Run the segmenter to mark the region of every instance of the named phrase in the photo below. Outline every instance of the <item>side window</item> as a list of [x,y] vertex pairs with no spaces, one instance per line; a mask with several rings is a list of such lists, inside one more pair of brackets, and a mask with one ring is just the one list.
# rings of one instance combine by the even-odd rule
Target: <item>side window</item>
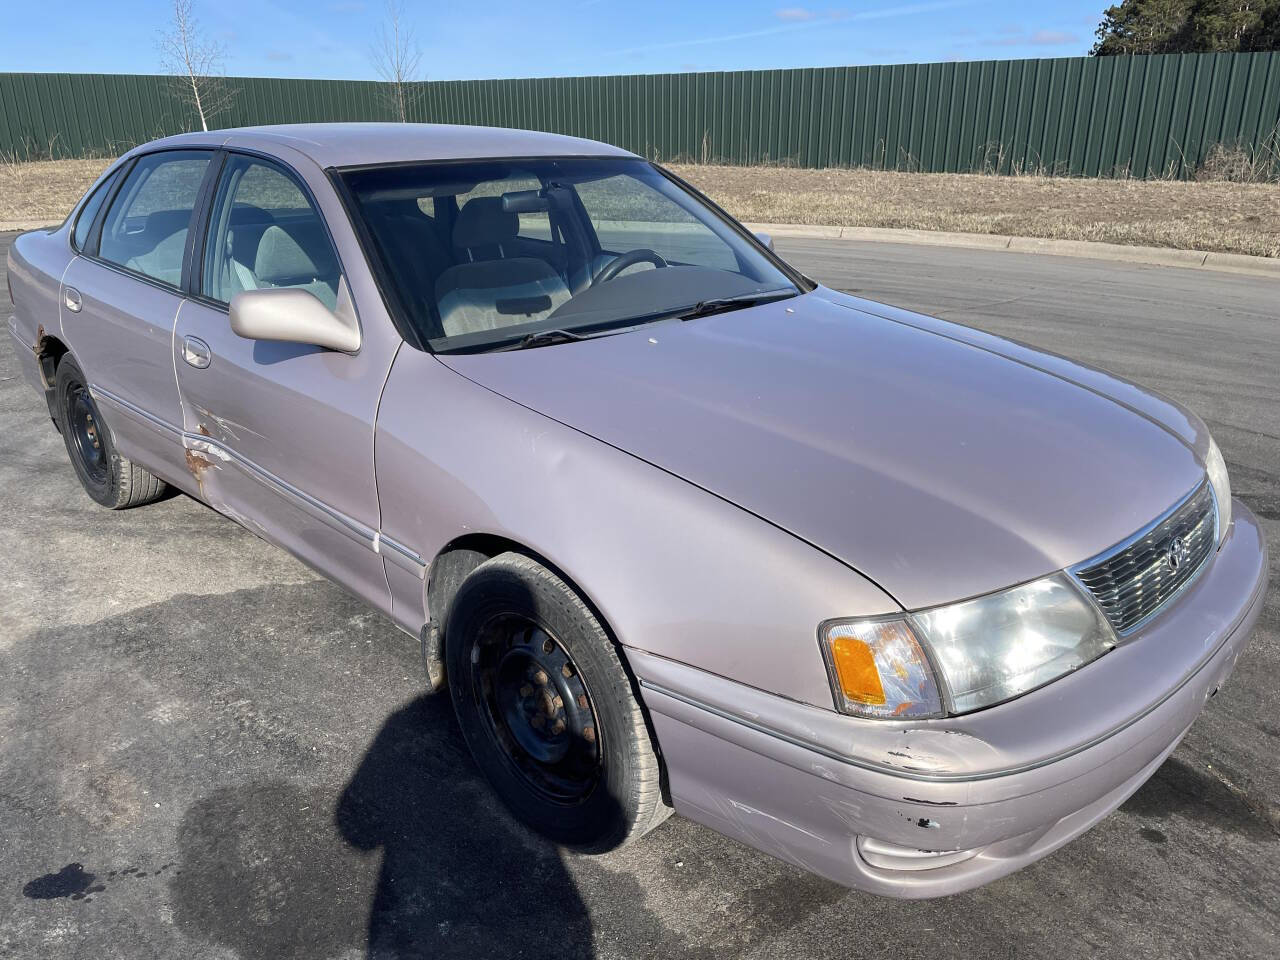
[[295,180],[278,167],[256,159],[232,155],[225,164],[215,196],[204,254],[201,293],[225,304],[238,292],[264,288],[293,287],[309,291],[331,309],[336,306],[340,275],[338,261],[321,218]]
[[612,256],[640,248],[652,249],[669,262],[737,271],[738,265],[732,249],[707,226],[672,200],[638,179],[623,174],[578,184],[576,188],[604,252]]
[[72,235],[72,245],[78,251],[84,250],[86,244],[94,222],[101,207],[110,193],[120,171],[116,171],[98,187],[80,209]]
[[181,283],[183,259],[191,216],[211,155],[210,151],[172,151],[144,156],[134,165],[108,211],[99,245],[99,257],[175,286]]

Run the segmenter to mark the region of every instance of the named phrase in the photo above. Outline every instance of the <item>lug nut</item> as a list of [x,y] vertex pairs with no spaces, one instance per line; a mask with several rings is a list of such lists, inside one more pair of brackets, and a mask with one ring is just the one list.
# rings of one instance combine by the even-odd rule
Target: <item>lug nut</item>
[[564,705],[562,698],[558,695],[555,695],[551,701],[553,709],[556,711],[562,710]]
[[561,734],[565,729],[566,725],[564,721],[560,719],[557,719],[551,729],[553,734]]
[[544,686],[548,681],[548,677],[544,670],[538,670],[533,677],[534,682],[540,686]]

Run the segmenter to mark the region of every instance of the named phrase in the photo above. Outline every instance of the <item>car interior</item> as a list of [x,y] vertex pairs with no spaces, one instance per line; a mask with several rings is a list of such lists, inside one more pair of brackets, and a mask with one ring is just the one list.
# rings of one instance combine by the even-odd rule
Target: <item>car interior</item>
[[208,153],[175,152],[141,158],[130,173],[108,211],[99,243],[99,255],[105,259],[174,286],[181,282],[182,265],[191,213],[209,160]]
[[[446,183],[382,190],[361,202],[388,269],[403,281],[396,286],[414,301],[405,305],[413,316],[436,336],[455,337],[545,320],[593,284],[601,270],[625,251],[603,249],[574,187],[558,184],[542,185],[537,179],[517,174],[502,179]],[[655,269],[652,259],[627,266],[623,272],[633,273]]]
[[231,211],[227,230],[209,233],[209,245],[221,243],[219,251],[210,250],[215,272],[216,288],[206,287],[216,299],[227,303],[237,292],[276,287],[293,287],[307,290],[332,309],[336,305],[340,269],[324,227],[316,213],[309,208],[270,211],[253,205],[236,203]]

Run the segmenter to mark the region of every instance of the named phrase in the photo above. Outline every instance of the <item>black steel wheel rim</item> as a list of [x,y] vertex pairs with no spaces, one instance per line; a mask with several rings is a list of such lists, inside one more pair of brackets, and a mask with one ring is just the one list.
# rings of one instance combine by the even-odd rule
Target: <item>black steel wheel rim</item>
[[90,480],[96,484],[107,484],[109,477],[108,453],[91,395],[83,384],[76,384],[69,393],[67,427],[79,460]]
[[493,618],[483,629],[472,650],[471,664],[473,685],[486,732],[510,769],[544,800],[567,805],[585,801],[599,781],[602,769],[599,725],[590,693],[573,659],[549,630],[523,617],[510,615]]

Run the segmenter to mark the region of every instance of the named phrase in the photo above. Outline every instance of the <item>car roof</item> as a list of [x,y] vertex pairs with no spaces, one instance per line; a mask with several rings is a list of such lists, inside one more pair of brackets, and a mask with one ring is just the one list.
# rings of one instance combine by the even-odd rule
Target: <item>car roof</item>
[[597,141],[549,133],[508,128],[460,125],[360,122],[273,125],[236,128],[172,136],[140,146],[137,153],[161,147],[202,146],[238,146],[273,153],[272,147],[286,147],[303,154],[323,168],[419,161],[546,156],[605,156],[634,157],[630,152]]

